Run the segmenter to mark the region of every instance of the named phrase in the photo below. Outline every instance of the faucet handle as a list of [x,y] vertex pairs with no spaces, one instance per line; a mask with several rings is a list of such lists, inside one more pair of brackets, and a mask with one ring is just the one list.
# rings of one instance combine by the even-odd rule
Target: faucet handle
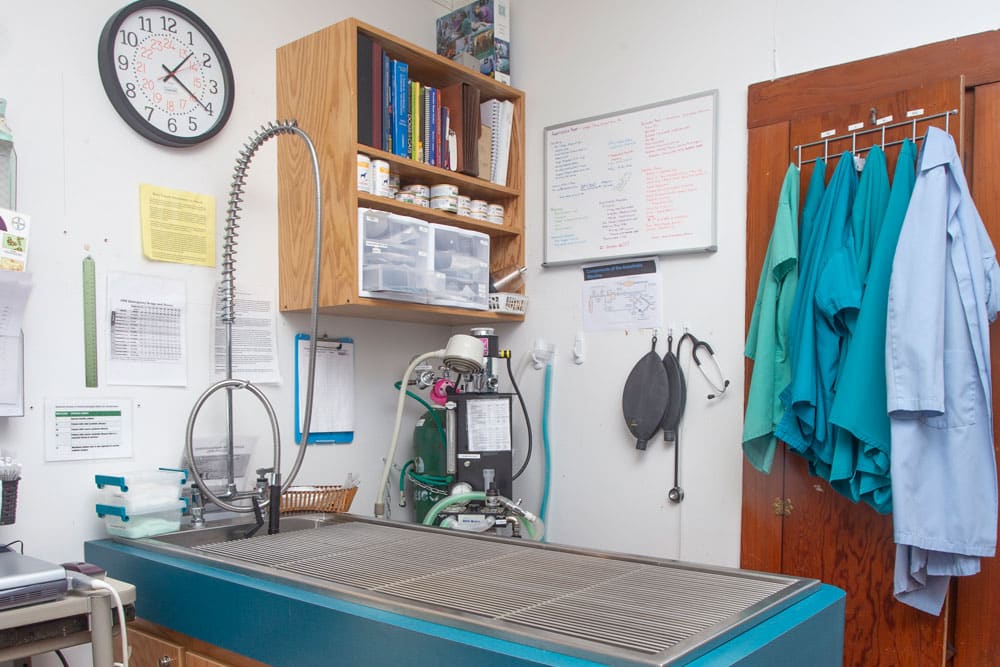
[[273,467],[268,467],[266,468],[260,468],[256,469],[256,473],[259,479],[265,475],[275,472]]

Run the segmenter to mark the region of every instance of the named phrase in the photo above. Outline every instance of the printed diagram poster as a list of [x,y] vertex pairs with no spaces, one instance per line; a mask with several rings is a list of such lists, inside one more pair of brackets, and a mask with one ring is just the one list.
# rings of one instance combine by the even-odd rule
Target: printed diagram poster
[[184,281],[130,273],[112,272],[108,277],[109,345],[108,384],[120,385],[187,386],[186,368],[186,294]]
[[628,261],[583,266],[584,280],[582,293],[583,323],[584,331],[628,330],[651,329],[662,327],[661,282],[657,258],[645,258]]
[[544,264],[550,265],[639,256],[716,251],[715,197],[716,109],[717,91],[693,96],[550,127],[545,130],[544,172],[545,220]]

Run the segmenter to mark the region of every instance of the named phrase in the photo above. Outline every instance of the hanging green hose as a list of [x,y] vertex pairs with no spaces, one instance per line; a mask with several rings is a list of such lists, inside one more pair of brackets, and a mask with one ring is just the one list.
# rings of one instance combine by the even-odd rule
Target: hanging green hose
[[[485,492],[469,492],[454,495],[450,495],[439,501],[429,509],[422,523],[426,526],[433,526],[435,520],[440,512],[445,508],[452,505],[462,503],[467,503],[473,501],[480,501],[485,502],[486,498]],[[528,538],[534,541],[535,537],[534,527],[529,520],[517,514],[513,514],[514,518],[518,521]]]

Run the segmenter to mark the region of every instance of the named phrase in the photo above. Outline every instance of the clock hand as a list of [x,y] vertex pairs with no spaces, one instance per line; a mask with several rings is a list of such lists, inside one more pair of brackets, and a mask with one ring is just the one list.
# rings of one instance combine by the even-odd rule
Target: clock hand
[[[164,77],[163,81],[172,76],[177,83],[186,92],[207,112],[211,115],[212,113],[192,91],[174,74],[170,73],[167,77]],[[169,70],[166,65],[162,65],[163,69],[169,72]]]
[[169,73],[165,76],[161,80],[165,81],[172,77],[176,79],[176,73],[193,54],[193,52],[191,52],[174,68],[171,70],[164,65],[160,65]]

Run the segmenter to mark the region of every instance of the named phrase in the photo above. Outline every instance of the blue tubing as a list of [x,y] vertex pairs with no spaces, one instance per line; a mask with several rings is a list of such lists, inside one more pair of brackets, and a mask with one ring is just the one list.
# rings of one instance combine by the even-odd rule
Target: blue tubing
[[[552,370],[552,364],[548,363],[545,370],[543,411],[542,422],[542,433],[544,456],[544,478],[543,493],[540,508],[540,517],[544,523],[548,525],[548,514],[547,514],[551,474],[551,456],[548,427],[551,402]],[[546,541],[543,536],[542,541]]]

